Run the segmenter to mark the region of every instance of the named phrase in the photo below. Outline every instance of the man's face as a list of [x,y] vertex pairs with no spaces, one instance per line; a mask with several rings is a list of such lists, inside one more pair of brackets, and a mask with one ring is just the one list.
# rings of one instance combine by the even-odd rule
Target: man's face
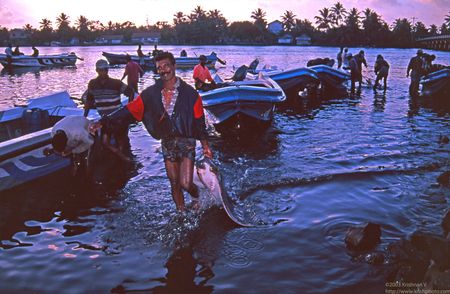
[[174,78],[175,76],[175,65],[171,63],[169,59],[162,59],[164,60],[157,61],[156,64],[157,73],[158,73],[163,81],[168,81]]

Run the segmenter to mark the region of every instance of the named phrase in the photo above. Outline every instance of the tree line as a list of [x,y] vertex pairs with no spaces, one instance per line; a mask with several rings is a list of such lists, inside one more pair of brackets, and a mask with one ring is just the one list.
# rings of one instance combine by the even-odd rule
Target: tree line
[[[277,37],[288,34],[294,38],[303,34],[310,36],[314,45],[345,46],[404,47],[413,47],[417,38],[443,34],[450,34],[450,12],[445,17],[444,21],[440,26],[434,25],[427,27],[421,22],[412,22],[406,18],[398,18],[390,25],[382,19],[382,16],[370,8],[360,11],[356,8],[346,9],[340,2],[336,2],[332,7],[324,7],[318,11],[318,15],[314,17],[314,23],[307,19],[299,19],[292,10],[287,10],[279,17],[282,24],[282,31],[277,34],[271,33],[268,29],[268,24],[265,11],[259,7],[250,14],[250,20],[244,21],[229,22],[218,9],[205,11],[201,6],[195,7],[190,13],[176,12],[173,16],[172,23],[160,21],[153,25],[137,26],[132,22],[128,21],[121,23],[109,21],[105,24],[81,15],[72,22],[67,14],[61,13],[54,23],[46,17],[39,22],[39,28],[35,28],[29,24],[25,24],[23,28],[28,36],[30,45],[44,45],[56,40],[66,45],[71,38],[79,38],[80,44],[93,41],[101,35],[124,35],[124,42],[131,42],[132,34],[138,32],[156,32],[161,34],[161,43],[168,44],[247,44],[264,45],[277,44]],[[5,44],[9,42],[9,29],[0,27],[0,43]]]

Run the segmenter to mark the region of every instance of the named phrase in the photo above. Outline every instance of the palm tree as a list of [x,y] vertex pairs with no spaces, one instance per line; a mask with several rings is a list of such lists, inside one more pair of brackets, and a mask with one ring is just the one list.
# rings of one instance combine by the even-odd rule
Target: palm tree
[[447,29],[450,29],[450,11],[449,14],[445,16],[444,23],[446,25]]
[[330,11],[333,19],[334,24],[337,26],[339,26],[341,22],[343,22],[347,13],[347,12],[342,3],[338,2],[334,4]]
[[438,27],[436,25],[432,24],[429,29],[429,31],[428,29],[430,35],[433,36],[438,34]]
[[173,15],[173,18],[174,16],[173,21],[174,25],[180,24],[186,22],[187,18],[184,14],[183,12],[178,12]]
[[52,28],[52,22],[46,18],[43,18],[40,23],[40,28],[43,32],[44,30],[46,31],[50,31],[54,30]]
[[201,8],[201,6],[197,6],[192,12],[189,18],[192,20],[198,20],[206,17],[206,11]]
[[324,9],[319,10],[319,16],[315,16],[314,18],[316,19],[316,24],[317,24],[319,29],[328,30],[333,21],[333,18],[331,14],[329,9],[325,7]]
[[61,30],[69,27],[70,22],[69,20],[69,16],[64,13],[62,13],[57,17],[56,21],[58,25],[58,30]]
[[258,8],[252,12],[251,17],[251,18],[255,20],[254,23],[257,28],[261,31],[264,31],[266,28],[267,22],[265,16],[266,18],[266,12],[265,12],[260,8]]
[[282,20],[283,26],[286,32],[291,32],[293,27],[295,26],[295,18],[296,16],[292,11],[286,10],[284,14],[281,16]]
[[360,22],[361,18],[360,13],[357,8],[352,8],[347,15],[346,22],[346,26],[350,28],[351,29],[359,29],[360,25]]
[[264,20],[265,22],[266,12],[265,12],[260,8],[258,8],[252,12],[251,17],[251,18],[255,20],[255,22],[259,20]]
[[76,21],[75,24],[76,24],[76,28],[80,31],[86,30],[88,29],[91,22],[84,16],[82,15],[80,15]]

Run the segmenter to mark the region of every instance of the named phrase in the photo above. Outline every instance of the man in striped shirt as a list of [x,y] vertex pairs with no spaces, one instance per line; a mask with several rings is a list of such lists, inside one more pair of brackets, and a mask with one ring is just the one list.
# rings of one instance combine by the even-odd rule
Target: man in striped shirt
[[[109,65],[106,60],[99,59],[96,63],[96,70],[98,77],[89,81],[87,93],[87,99],[85,105],[85,115],[86,117],[90,109],[95,107],[102,117],[108,115],[121,107],[121,94],[124,94],[129,97],[129,101],[132,101],[134,97],[134,90],[119,80],[109,77],[108,72]],[[105,136],[103,142],[109,144],[110,135],[112,135],[116,141],[118,148],[123,151],[129,148],[128,129],[128,125],[117,126],[112,130],[103,130]]]

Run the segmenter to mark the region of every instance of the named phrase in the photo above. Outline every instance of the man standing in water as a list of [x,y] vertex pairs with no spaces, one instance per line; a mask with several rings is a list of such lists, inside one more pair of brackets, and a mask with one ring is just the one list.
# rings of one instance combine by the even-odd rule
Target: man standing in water
[[423,63],[422,55],[423,57],[423,50],[419,49],[416,56],[411,58],[407,68],[407,72],[406,76],[409,77],[409,75],[411,80],[409,88],[409,92],[411,96],[416,96],[418,93],[420,79],[422,75]]
[[143,76],[144,72],[138,63],[134,62],[131,57],[131,56],[127,55],[127,62],[123,76],[122,76],[121,80],[122,82],[125,77],[127,77],[127,82],[128,86],[132,88],[136,93],[140,93],[138,91],[138,82],[140,77]]
[[183,190],[187,191],[194,198],[198,198],[198,188],[193,182],[193,176],[196,140],[200,140],[204,156],[211,158],[212,152],[208,145],[205,121],[201,97],[191,86],[175,75],[175,58],[170,52],[162,52],[155,57],[157,71],[161,78],[153,85],[144,90],[136,99],[118,111],[103,118],[92,127],[93,131],[103,126],[110,126],[120,122],[142,121],[150,135],[156,139],[161,139],[162,151],[167,175],[170,181],[172,197],[178,211],[184,211],[185,205]]

